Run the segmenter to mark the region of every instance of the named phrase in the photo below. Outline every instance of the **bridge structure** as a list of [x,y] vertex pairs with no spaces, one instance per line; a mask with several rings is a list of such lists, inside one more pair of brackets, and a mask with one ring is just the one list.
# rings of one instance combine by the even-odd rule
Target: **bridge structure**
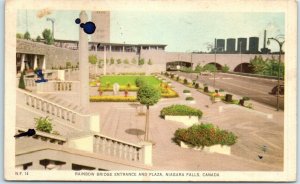
[[[216,53],[218,54],[202,53],[193,53],[171,52],[167,52],[166,55],[166,65],[167,69],[176,67],[176,65],[195,68],[198,64],[202,66],[204,66],[208,64],[212,64],[216,65],[217,69],[219,70],[226,65],[229,67],[229,71],[241,72],[250,73],[251,69],[249,65],[251,60],[255,58],[255,56],[261,56],[264,60],[267,59],[271,59],[273,58],[278,59],[278,54],[224,54]],[[284,63],[284,57],[280,58],[282,59]]]

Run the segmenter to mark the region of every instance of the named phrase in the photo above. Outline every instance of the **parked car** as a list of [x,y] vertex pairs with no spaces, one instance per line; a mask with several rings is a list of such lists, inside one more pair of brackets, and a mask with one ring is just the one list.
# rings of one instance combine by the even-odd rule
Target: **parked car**
[[[269,94],[274,95],[276,95],[278,90],[277,91],[278,87],[277,89],[278,86],[277,85],[274,87],[273,88],[271,91],[270,93],[269,91]],[[284,85],[280,85],[279,88],[279,95],[284,95]]]

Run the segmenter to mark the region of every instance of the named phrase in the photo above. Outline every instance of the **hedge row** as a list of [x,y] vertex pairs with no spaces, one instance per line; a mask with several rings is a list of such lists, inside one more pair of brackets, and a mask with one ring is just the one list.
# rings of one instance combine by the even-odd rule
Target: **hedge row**
[[165,117],[166,115],[177,116],[198,116],[198,118],[201,118],[203,113],[198,109],[194,108],[184,105],[171,105],[173,106],[166,107],[162,109],[160,113],[162,117]]
[[232,145],[236,143],[237,137],[237,136],[232,133],[225,130],[222,130],[217,127],[214,127],[214,125],[209,123],[207,124],[200,123],[202,124],[196,124],[186,129],[177,129],[175,133],[174,134],[174,139],[178,144],[181,140],[182,141],[190,145],[199,147],[210,146],[218,144],[225,145]]
[[137,102],[137,100],[135,96],[126,96],[128,97],[122,96],[90,96],[90,102]]

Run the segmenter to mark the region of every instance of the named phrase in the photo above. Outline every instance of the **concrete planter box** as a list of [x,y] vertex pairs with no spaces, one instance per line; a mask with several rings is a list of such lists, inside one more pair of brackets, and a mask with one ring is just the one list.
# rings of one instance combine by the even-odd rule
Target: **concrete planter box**
[[215,97],[214,100],[214,102],[220,102],[221,100],[221,98],[219,97]]
[[186,142],[180,141],[180,147],[183,148],[187,148],[199,151],[202,151],[210,153],[216,153],[228,155],[231,155],[231,147],[229,146],[223,145],[223,146],[219,144],[211,146],[204,146],[203,148],[201,147],[194,147],[185,143]]
[[185,96],[191,96],[191,93],[184,93]]
[[174,116],[166,115],[164,119],[167,120],[169,120],[183,123],[184,124],[187,126],[192,126],[194,124],[199,122],[198,116]]
[[189,104],[196,104],[196,101],[194,100],[188,100]]

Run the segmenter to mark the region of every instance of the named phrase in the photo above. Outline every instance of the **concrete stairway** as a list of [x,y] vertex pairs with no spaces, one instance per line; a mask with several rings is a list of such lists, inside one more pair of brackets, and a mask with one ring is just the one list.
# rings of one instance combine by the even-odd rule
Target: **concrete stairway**
[[68,100],[62,98],[61,95],[62,94],[37,94],[37,95],[42,97],[43,98],[47,99],[47,100],[60,105],[67,108],[79,113],[83,114],[87,114],[88,112],[88,110],[75,103]]

